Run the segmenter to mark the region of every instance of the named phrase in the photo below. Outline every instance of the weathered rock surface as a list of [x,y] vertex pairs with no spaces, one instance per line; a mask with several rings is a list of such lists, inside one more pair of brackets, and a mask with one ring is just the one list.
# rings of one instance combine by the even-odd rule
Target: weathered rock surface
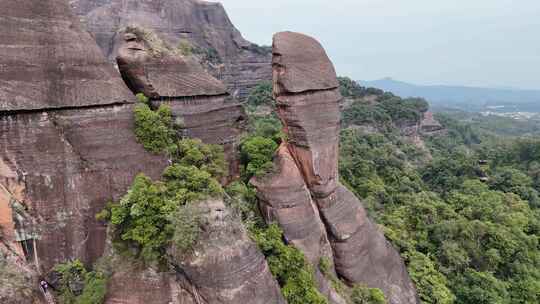
[[[261,193],[262,209],[273,215],[267,219],[274,217],[286,230],[295,232],[286,222],[287,218],[294,219],[299,223],[300,217],[305,216],[305,208],[297,210],[291,209],[286,217],[275,211],[276,206],[286,206],[290,208],[302,204],[312,206],[311,201],[315,202],[319,212],[310,213],[312,217],[321,216],[314,222],[322,222],[325,226],[325,233],[331,244],[336,273],[350,284],[360,283],[383,290],[390,304],[417,303],[415,288],[398,253],[386,240],[383,235],[369,219],[360,202],[346,188],[339,184],[337,171],[339,124],[339,102],[341,98],[334,69],[323,49],[317,41],[305,35],[289,32],[275,34],[273,45],[273,72],[274,94],[279,115],[283,121],[288,138],[287,145],[280,148],[277,158],[278,166],[289,152],[296,164],[296,173],[291,159],[281,174],[283,179],[273,176],[263,181],[254,181]],[[290,241],[310,257],[314,255],[314,250],[298,242]],[[303,182],[299,178],[299,171],[303,177]],[[311,194],[305,193],[306,186]]]
[[37,238],[37,262],[45,271],[58,262],[77,257],[89,264],[101,255],[105,236],[104,227],[95,221],[94,214],[102,208],[107,201],[119,198],[125,191],[137,173],[144,172],[157,178],[166,164],[164,157],[149,154],[137,143],[132,131],[133,125],[130,103],[134,101],[133,96],[125,86],[117,73],[104,58],[91,37],[83,31],[77,19],[72,16],[66,2],[58,0],[36,1],[25,0],[16,2],[0,1],[0,21],[4,30],[0,35],[4,42],[0,47],[0,82],[0,102],[2,113],[0,117],[0,151],[4,168],[1,172],[0,181],[11,197],[15,197],[35,220],[35,227],[23,233],[17,241],[22,243]]
[[[0,46],[1,61],[0,78],[0,115],[0,223],[6,231],[7,244],[15,246],[14,251],[32,261],[32,267],[45,273],[57,263],[77,258],[89,265],[105,252],[106,228],[93,217],[109,201],[119,201],[136,175],[142,172],[154,179],[158,178],[167,164],[165,157],[147,153],[133,135],[133,95],[101,54],[91,37],[83,32],[64,0],[22,1],[12,5],[9,1],[0,1],[0,20],[7,30],[1,33],[6,42]],[[208,218],[210,232],[205,255],[194,257],[186,273],[160,273],[147,269],[127,268],[113,273],[106,303],[154,304],[177,303],[237,303],[243,301],[254,303],[284,303],[277,284],[271,275],[263,256],[241,227],[228,230],[220,217]],[[184,99],[172,110],[187,114],[182,118],[190,135],[204,135],[221,144],[237,134],[222,130],[233,114],[241,117],[237,105],[225,103],[225,89],[221,83],[187,63],[166,61],[157,63],[153,68],[164,68],[163,75],[150,68],[151,85],[171,103],[177,94]],[[21,205],[23,215],[32,217],[28,227],[21,225],[18,211],[13,210],[14,202]],[[209,216],[223,213],[223,204],[211,208]],[[19,55],[13,51],[26,49],[34,53]],[[212,83],[212,89],[201,85],[201,79]],[[185,85],[190,76],[195,86]],[[234,234],[220,234],[221,228]],[[37,284],[30,283],[30,289],[37,289]],[[25,304],[32,301],[20,296]],[[16,37],[19,33],[24,39],[19,41]]]
[[90,263],[102,254],[105,235],[105,228],[94,219],[94,215],[104,207],[106,202],[119,199],[130,185],[136,174],[143,172],[155,178],[159,177],[167,161],[162,157],[148,153],[137,143],[133,134],[132,105],[125,105],[81,110],[63,110],[35,113],[22,113],[0,117],[0,141],[2,145],[2,156],[12,172],[18,172],[18,178],[24,186],[24,196],[22,201],[36,221],[35,233],[39,236],[36,249],[40,264],[46,272],[56,263],[74,258]]
[[158,54],[152,51],[153,44],[165,45],[164,41],[148,41],[139,28],[132,28],[123,33],[124,43],[119,48],[117,60],[122,77],[128,85],[134,94],[143,93],[150,98],[153,106],[157,108],[161,104],[169,105],[183,136],[198,138],[207,143],[223,145],[226,153],[226,158],[230,165],[229,171],[231,176],[238,175],[238,166],[236,148],[237,142],[244,129],[247,118],[242,106],[230,98],[223,83],[209,74],[193,59],[174,52],[166,48]]
[[0,47],[0,112],[100,105],[127,102],[129,94],[114,70],[106,61],[90,35],[83,30],[78,21],[69,14],[69,6],[62,1],[0,1],[0,25],[2,29],[0,36],[2,43]]
[[420,129],[423,135],[432,135],[440,133],[442,131],[444,131],[444,127],[442,126],[440,122],[435,119],[432,112],[428,111],[423,113],[423,118],[420,124]]
[[332,196],[332,202],[320,208],[320,212],[327,227],[329,238],[334,252],[336,272],[348,283],[361,283],[371,287],[379,288],[383,290],[389,303],[416,303],[416,295],[415,288],[409,277],[406,269],[400,256],[377,227],[368,217],[360,201],[347,189],[340,184]]
[[195,0],[173,0],[151,1],[127,0],[70,0],[73,9],[95,38],[98,44],[110,61],[114,62],[123,39],[119,34],[125,27],[133,25],[153,31],[169,44],[176,47],[183,41],[187,41],[193,46],[208,50],[211,58],[207,61],[209,69],[216,77],[224,81],[233,95],[242,97],[246,95],[249,89],[261,81],[271,79],[271,53],[266,49],[257,46],[245,40],[231,22],[221,4]]
[[325,229],[320,217],[319,212],[293,159],[288,150],[286,145],[281,145],[275,157],[275,173],[271,173],[259,179],[255,178],[251,182],[257,189],[260,206],[263,216],[267,222],[276,222],[282,228],[287,241],[303,251],[307,258],[312,264],[317,265],[321,257],[326,257],[330,260],[334,260],[326,234]]
[[211,304],[234,304],[243,302],[257,304],[279,304],[286,303],[281,294],[277,283],[272,276],[264,257],[254,242],[250,239],[240,221],[232,216],[221,200],[210,200],[199,203],[203,216],[203,223],[202,232],[197,243],[192,252],[186,253],[173,249],[172,254],[181,272],[197,292],[195,297],[203,299],[204,303]]
[[29,266],[20,255],[18,255],[15,248],[9,244],[7,244],[0,234],[0,302],[4,304],[38,304],[45,303],[43,298],[39,293],[35,287],[39,284],[37,273],[33,270]]
[[[318,210],[314,202],[299,170],[286,145],[282,144],[278,150],[274,160],[275,172],[260,178],[255,178],[250,181],[257,189],[257,194],[259,201],[259,207],[266,222],[275,222],[282,228],[285,240],[302,251],[308,260],[314,267],[319,290],[334,303],[345,303],[344,299],[332,288],[331,284],[318,268],[322,258],[332,263],[334,258],[326,232]],[[330,264],[330,272],[333,272],[333,268]]]

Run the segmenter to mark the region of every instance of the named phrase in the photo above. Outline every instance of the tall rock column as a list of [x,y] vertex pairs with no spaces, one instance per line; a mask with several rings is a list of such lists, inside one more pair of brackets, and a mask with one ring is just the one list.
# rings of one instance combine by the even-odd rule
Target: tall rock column
[[[298,33],[283,32],[275,35],[273,43],[273,77],[274,91],[278,112],[288,136],[286,147],[302,176],[311,198],[317,205],[320,218],[315,220],[324,222],[326,236],[331,246],[337,274],[349,284],[359,283],[383,290],[389,303],[400,304],[417,302],[415,289],[404,264],[398,253],[368,217],[359,200],[338,181],[338,150],[340,117],[338,104],[341,99],[334,67],[320,44],[312,38]],[[260,186],[259,191],[265,205],[276,204],[277,199],[268,203],[269,192]],[[291,200],[288,205],[295,205]],[[293,200],[296,195],[288,197]],[[287,191],[294,192],[291,187]],[[313,254],[308,251],[307,256]],[[300,249],[305,250],[301,245]]]

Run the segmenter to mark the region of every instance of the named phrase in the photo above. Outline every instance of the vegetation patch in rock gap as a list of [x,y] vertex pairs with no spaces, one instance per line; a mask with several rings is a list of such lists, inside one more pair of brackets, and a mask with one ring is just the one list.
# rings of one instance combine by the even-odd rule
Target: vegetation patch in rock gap
[[265,256],[271,271],[281,287],[281,291],[288,303],[293,304],[318,304],[327,303],[326,298],[317,291],[313,268],[309,263],[301,251],[285,242],[282,231],[276,224],[266,225],[259,211],[255,188],[248,182],[252,177],[264,178],[265,175],[273,172],[273,158],[278,147],[285,139],[281,122],[275,113],[275,102],[272,97],[272,86],[268,83],[261,83],[253,89],[248,97],[246,108],[249,115],[249,133],[242,140],[240,146],[242,172],[240,180],[233,183],[226,188],[229,204],[240,217],[248,229],[252,238],[257,244]]
[[146,149],[154,153],[164,153],[169,157],[171,165],[164,170],[161,180],[153,181],[143,174],[139,174],[126,194],[116,203],[109,203],[106,208],[95,217],[110,223],[116,249],[126,255],[132,256],[150,264],[166,265],[166,249],[174,244],[177,249],[187,252],[196,244],[200,230],[200,215],[196,203],[208,198],[221,196],[223,191],[218,180],[227,174],[222,146],[204,144],[198,139],[177,139],[174,129],[171,111],[168,106],[162,105],[154,112],[145,102],[145,97],[139,94],[137,98],[141,101],[135,108],[135,134]]
[[66,263],[58,264],[54,268],[53,273],[57,280],[54,283],[52,287],[54,288],[60,302],[60,304],[99,304],[104,302],[107,289],[107,283],[108,277],[102,272],[98,270],[88,271],[79,260],[75,260]]

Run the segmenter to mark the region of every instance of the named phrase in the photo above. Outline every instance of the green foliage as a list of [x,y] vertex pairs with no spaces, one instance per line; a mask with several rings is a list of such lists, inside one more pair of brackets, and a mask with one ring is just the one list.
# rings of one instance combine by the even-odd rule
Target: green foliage
[[338,81],[340,86],[340,92],[343,97],[360,98],[370,95],[380,96],[384,93],[382,90],[374,88],[366,88],[361,86],[355,81],[347,77],[338,77]]
[[247,104],[251,107],[257,107],[261,105],[269,106],[271,107],[275,107],[275,101],[273,98],[273,93],[272,82],[265,81],[260,83],[251,89],[247,98]]
[[370,288],[362,286],[356,285],[352,290],[351,296],[351,300],[352,304],[385,304],[387,303],[385,299],[384,295],[380,289],[374,288]]
[[342,113],[342,123],[344,126],[357,125],[368,125],[376,127],[382,131],[387,132],[395,126],[409,125],[418,123],[423,118],[423,114],[428,110],[429,105],[424,99],[418,98],[403,98],[396,96],[391,93],[372,88],[365,88],[360,86],[355,82],[347,78],[340,77],[339,80],[341,94],[349,100],[352,100],[352,104]]
[[185,218],[194,211],[185,204],[199,201],[209,197],[219,196],[222,192],[221,186],[210,173],[192,165],[173,164],[164,170],[163,181],[153,182],[147,177],[142,174],[138,175],[127,194],[116,204],[111,204],[111,223],[117,228],[117,232],[122,240],[127,242],[135,248],[142,259],[147,262],[160,261],[172,239],[181,248],[187,249],[196,240],[198,233],[197,221],[186,223],[179,223],[177,218]]
[[152,152],[157,153],[163,152],[174,144],[174,132],[171,127],[172,121],[172,114],[171,109],[167,106],[161,105],[157,111],[152,111],[148,105],[143,103],[141,103],[136,105],[134,112],[135,122],[135,134],[139,142],[143,144],[144,148]]
[[[425,163],[415,160],[418,155],[398,138],[392,128],[378,128],[379,134],[366,134],[353,130],[345,130],[341,132],[340,171],[342,182],[363,199],[372,215],[383,228],[387,237],[401,252],[423,303],[538,303],[540,298],[540,252],[539,248],[540,214],[537,208],[540,182],[540,141],[529,139],[497,138],[484,129],[480,130],[468,124],[443,116],[441,121],[447,129],[447,134],[426,140],[434,159]],[[344,116],[370,125],[378,120],[360,119],[361,108],[354,105],[345,110]],[[406,101],[414,111],[423,111],[421,102]],[[396,117],[391,110],[385,109],[393,123]],[[479,159],[487,161],[487,165],[479,165]],[[480,177],[487,177],[487,182],[481,183]],[[378,98],[392,100],[391,95]]]
[[61,304],[96,304],[103,303],[105,298],[106,293],[107,279],[103,273],[96,271],[87,271],[83,264],[78,260],[56,265],[54,269],[60,276],[59,287],[59,297]]
[[144,93],[138,93],[137,95],[136,93],[137,102],[143,104],[147,104],[148,106],[149,102],[149,98],[144,95]]
[[185,166],[195,166],[200,170],[208,172],[214,178],[219,179],[227,175],[226,163],[225,161],[223,147],[219,145],[204,144],[200,139],[184,139],[177,142],[170,151],[170,156],[172,159],[173,163]]
[[226,191],[228,198],[226,201],[237,217],[241,219],[245,226],[249,229],[258,225],[262,225],[263,221],[258,208],[257,203],[256,191],[254,187],[241,181],[236,181],[227,186]]
[[171,199],[165,198],[165,185],[160,182],[155,183],[149,178],[139,173],[127,194],[122,198],[118,204],[113,204],[111,210],[111,222],[117,229],[121,240],[125,241],[135,246],[143,259],[148,262],[159,259],[164,253],[167,245],[173,234],[173,228],[169,220],[170,214],[174,213],[179,205],[179,203]]
[[289,304],[322,304],[327,303],[325,297],[318,292],[312,268],[303,255],[299,250],[290,245],[287,245],[283,242],[281,229],[274,223],[266,228],[256,228],[252,229],[252,236],[265,256],[272,273],[282,288],[282,292],[284,296]]
[[162,262],[167,247],[173,242],[179,250],[185,251],[191,248],[198,238],[199,221],[200,217],[196,216],[196,209],[186,204],[221,195],[223,192],[217,180],[227,175],[223,149],[220,145],[207,145],[196,139],[187,139],[177,140],[172,124],[172,114],[170,108],[163,105],[154,111],[143,101],[135,107],[135,134],[146,149],[156,153],[167,153],[172,163],[163,173],[162,181],[154,182],[149,178],[141,174],[136,177],[128,193],[116,204],[109,204],[107,208],[96,215],[97,220],[109,221],[114,225],[116,233],[128,252],[132,251],[146,262]]
[[419,252],[411,251],[405,255],[408,266],[409,274],[415,283],[419,296],[423,303],[438,304],[447,304],[454,303],[455,299],[454,295],[450,290],[446,276],[441,273],[437,270],[436,265],[429,257]]
[[178,48],[180,52],[183,56],[189,56],[193,54],[193,47],[189,41],[181,39],[178,45]]
[[241,154],[241,161],[245,165],[243,169],[243,175],[248,179],[253,176],[260,176],[269,172],[273,167],[272,159],[275,152],[278,147],[277,143],[271,139],[258,136],[250,137],[243,141],[240,148]]
[[174,230],[172,238],[173,243],[177,252],[188,252],[194,245],[197,241],[201,232],[202,218],[201,210],[192,204],[188,204],[179,208],[175,214],[170,219]]

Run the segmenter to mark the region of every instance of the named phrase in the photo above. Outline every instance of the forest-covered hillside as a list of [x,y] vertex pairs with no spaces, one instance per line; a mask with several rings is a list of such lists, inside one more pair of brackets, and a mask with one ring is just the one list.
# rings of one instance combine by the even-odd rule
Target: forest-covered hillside
[[[505,132],[499,129],[497,124],[485,123],[479,125],[447,115],[435,115],[446,130],[433,136],[423,138],[427,151],[411,143],[408,138],[401,136],[398,128],[403,121],[418,121],[428,105],[421,99],[403,99],[376,89],[362,87],[343,77],[340,81],[347,105],[342,107],[342,125],[340,151],[340,173],[342,182],[359,197],[386,235],[399,250],[417,287],[422,303],[461,303],[465,304],[500,303],[540,303],[540,201],[538,195],[540,188],[540,139],[516,137],[516,132]],[[280,123],[267,114],[272,110],[271,87],[267,84],[262,84],[253,90],[248,100],[252,121],[252,130],[263,136],[276,136]],[[511,128],[520,128],[519,123],[513,126],[511,121],[507,121]]]

